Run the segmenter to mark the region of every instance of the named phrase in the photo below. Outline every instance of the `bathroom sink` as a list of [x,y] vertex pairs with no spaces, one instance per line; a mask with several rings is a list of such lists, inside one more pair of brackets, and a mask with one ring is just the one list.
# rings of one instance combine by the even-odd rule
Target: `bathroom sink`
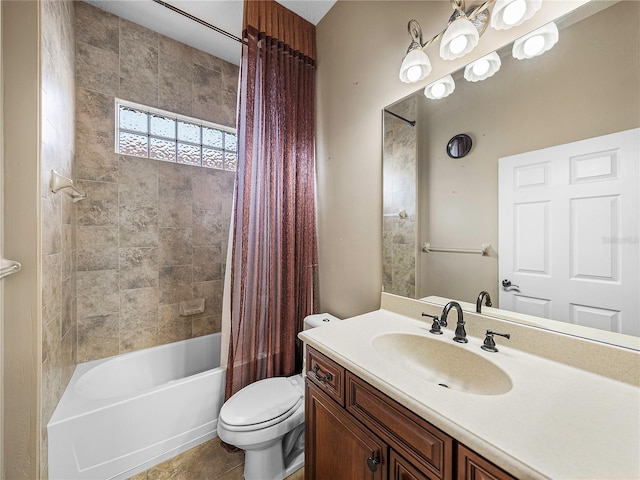
[[396,367],[419,378],[456,391],[480,395],[501,395],[511,390],[512,384],[510,377],[500,368],[480,355],[471,351],[469,345],[450,344],[424,336],[399,333],[390,333],[377,336],[372,341],[372,345],[375,351]]

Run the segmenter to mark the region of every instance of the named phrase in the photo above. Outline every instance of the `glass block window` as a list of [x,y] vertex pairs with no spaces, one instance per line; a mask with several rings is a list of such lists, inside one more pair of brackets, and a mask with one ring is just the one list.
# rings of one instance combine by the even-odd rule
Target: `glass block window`
[[237,138],[235,130],[215,124],[142,105],[116,99],[116,153],[149,158],[158,160],[232,171],[237,169]]

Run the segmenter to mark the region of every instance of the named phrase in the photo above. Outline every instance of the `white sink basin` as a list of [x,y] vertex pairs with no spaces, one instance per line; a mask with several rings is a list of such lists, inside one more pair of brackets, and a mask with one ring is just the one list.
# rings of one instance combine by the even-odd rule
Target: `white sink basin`
[[499,395],[509,392],[513,386],[510,378],[501,368],[470,350],[471,346],[467,345],[450,344],[424,336],[399,333],[389,333],[380,335],[372,339],[372,345],[375,351],[400,370],[407,372],[423,380],[430,381],[443,387],[462,392],[480,395]]

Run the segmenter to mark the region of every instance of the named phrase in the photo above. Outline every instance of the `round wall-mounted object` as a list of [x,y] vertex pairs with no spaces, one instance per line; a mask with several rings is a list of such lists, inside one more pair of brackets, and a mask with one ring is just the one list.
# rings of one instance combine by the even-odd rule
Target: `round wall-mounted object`
[[451,138],[447,145],[447,154],[452,158],[456,159],[465,157],[471,150],[472,146],[472,140],[470,136],[466,134],[458,134]]

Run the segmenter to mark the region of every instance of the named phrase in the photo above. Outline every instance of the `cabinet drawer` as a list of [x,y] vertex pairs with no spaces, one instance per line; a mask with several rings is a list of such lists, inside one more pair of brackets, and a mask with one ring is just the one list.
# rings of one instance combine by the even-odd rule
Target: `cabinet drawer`
[[389,455],[390,472],[389,476],[390,480],[431,480],[434,478],[428,475],[430,473],[424,473],[420,471],[395,452],[392,449]]
[[346,377],[346,408],[350,413],[387,442],[395,450],[417,467],[422,468],[429,472],[429,477],[448,480],[452,479],[453,471],[453,439],[398,403],[394,401],[348,371]]
[[345,369],[332,360],[310,347],[307,350],[307,357],[306,361],[307,369],[307,378],[309,379],[322,390],[337,402],[339,405],[344,406],[344,387]]
[[490,462],[469,449],[462,444],[458,444],[458,457],[457,480],[516,480],[515,478]]

